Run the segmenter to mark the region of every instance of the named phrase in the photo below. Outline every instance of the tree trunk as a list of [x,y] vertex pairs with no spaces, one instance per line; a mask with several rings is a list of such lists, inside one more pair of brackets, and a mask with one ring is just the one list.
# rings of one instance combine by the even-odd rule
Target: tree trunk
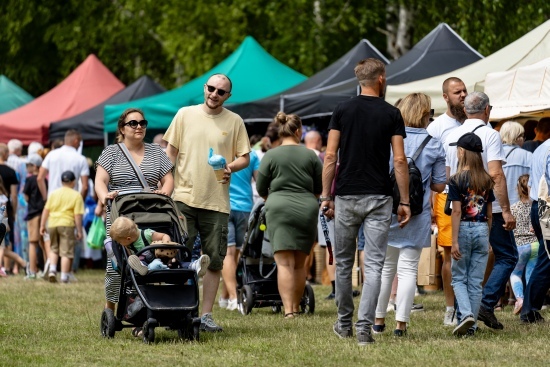
[[403,4],[393,4],[389,3],[387,7],[386,24],[386,31],[381,31],[387,35],[387,52],[393,59],[397,59],[404,54],[411,48],[412,32],[412,25],[414,14],[413,9],[407,7]]

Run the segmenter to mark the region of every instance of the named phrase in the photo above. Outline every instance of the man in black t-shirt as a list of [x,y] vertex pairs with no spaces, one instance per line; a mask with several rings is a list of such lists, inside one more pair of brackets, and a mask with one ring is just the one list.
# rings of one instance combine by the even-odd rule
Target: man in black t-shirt
[[[400,111],[382,99],[386,83],[385,65],[377,59],[370,58],[362,61],[355,67],[355,74],[361,87],[361,95],[339,104],[332,115],[323,171],[323,191],[320,199],[328,217],[335,217],[335,239],[334,254],[336,262],[336,302],[338,309],[338,319],[333,328],[334,332],[341,338],[352,337],[352,321],[354,309],[351,280],[356,248],[356,239],[359,227],[363,222],[366,241],[364,251],[365,277],[356,326],[358,345],[374,343],[371,333],[381,282],[381,274],[385,258],[393,203],[389,172],[390,148],[393,153],[396,178],[402,200],[398,208],[398,219],[401,227],[407,224],[410,218],[408,183],[408,165],[404,150],[405,127]],[[336,179],[335,202],[330,195],[338,154],[341,161]]]
[[9,195],[7,204],[6,206],[8,218],[8,223],[10,230],[8,237],[11,245],[14,241],[14,233],[13,229],[14,227],[15,213],[17,209],[17,191],[19,182],[15,171],[7,165],[7,161],[9,154],[9,150],[6,144],[0,143],[0,176],[3,181],[4,187]]

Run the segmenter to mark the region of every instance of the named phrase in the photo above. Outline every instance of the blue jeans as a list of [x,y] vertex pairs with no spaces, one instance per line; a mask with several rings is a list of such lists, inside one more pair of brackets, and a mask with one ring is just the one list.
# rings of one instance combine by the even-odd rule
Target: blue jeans
[[483,289],[482,306],[487,310],[493,310],[505,291],[506,285],[518,261],[518,253],[512,231],[506,231],[503,226],[504,224],[502,213],[493,213],[492,227],[490,233],[490,243],[494,254],[495,260],[493,269]]
[[517,247],[519,256],[518,262],[510,278],[511,287],[516,298],[524,298],[524,286],[522,277],[525,273],[525,284],[529,284],[528,283],[537,261],[539,245],[538,242],[534,242]]
[[352,273],[357,246],[356,239],[359,227],[363,222],[365,235],[364,262],[365,274],[358,314],[357,329],[362,330],[368,329],[374,324],[375,312],[381,285],[381,275],[385,260],[393,200],[391,196],[377,195],[348,195],[344,196],[337,196],[335,202],[335,234],[334,255],[336,263],[335,298],[338,311],[338,322],[340,327],[344,329],[351,329],[354,310],[352,291]]
[[249,217],[250,217],[250,212],[247,212],[231,210],[230,212],[228,226],[228,246],[236,246],[239,250],[242,246],[244,241],[244,237],[247,230]]
[[452,279],[451,284],[454,290],[456,301],[460,310],[459,323],[465,318],[470,316],[477,320],[482,296],[482,284],[487,263],[489,247],[489,231],[487,222],[461,222],[458,235],[458,241],[461,258],[457,261],[453,259],[451,263]]

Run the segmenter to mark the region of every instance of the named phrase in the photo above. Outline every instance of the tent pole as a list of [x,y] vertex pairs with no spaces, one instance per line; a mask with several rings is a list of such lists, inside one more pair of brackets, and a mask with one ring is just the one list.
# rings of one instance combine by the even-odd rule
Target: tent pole
[[280,111],[284,112],[284,95],[281,95],[280,100]]
[[108,144],[108,133],[106,132],[104,132],[104,146],[105,148]]

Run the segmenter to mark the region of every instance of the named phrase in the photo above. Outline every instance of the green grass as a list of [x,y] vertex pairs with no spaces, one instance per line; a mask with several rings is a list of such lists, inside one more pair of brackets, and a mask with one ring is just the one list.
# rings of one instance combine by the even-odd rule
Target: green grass
[[[521,325],[509,306],[496,315],[505,324],[505,330],[495,332],[483,326],[475,337],[458,339],[451,335],[452,329],[443,326],[443,295],[439,292],[419,297],[415,301],[424,303],[426,311],[412,314],[408,335],[398,339],[391,334],[395,324],[392,312],[387,320],[387,333],[375,336],[376,344],[360,348],[354,339],[340,340],[333,334],[332,325],[336,318],[335,303],[323,299],[329,292],[329,286],[314,286],[317,300],[315,316],[301,316],[294,320],[284,320],[282,314],[272,314],[270,308],[254,309],[251,315],[245,317],[234,311],[214,309],[215,320],[224,327],[224,332],[215,334],[200,333],[200,342],[179,341],[175,332],[157,328],[155,343],[150,346],[131,336],[130,329],[117,332],[114,339],[105,339],[100,336],[99,326],[103,302],[103,271],[94,270],[78,272],[79,282],[67,285],[53,284],[42,281],[24,281],[22,275],[0,279],[0,366],[184,366],[357,366],[361,365],[376,366],[549,366],[550,324]],[[543,316],[550,319],[550,314],[543,310]]]

